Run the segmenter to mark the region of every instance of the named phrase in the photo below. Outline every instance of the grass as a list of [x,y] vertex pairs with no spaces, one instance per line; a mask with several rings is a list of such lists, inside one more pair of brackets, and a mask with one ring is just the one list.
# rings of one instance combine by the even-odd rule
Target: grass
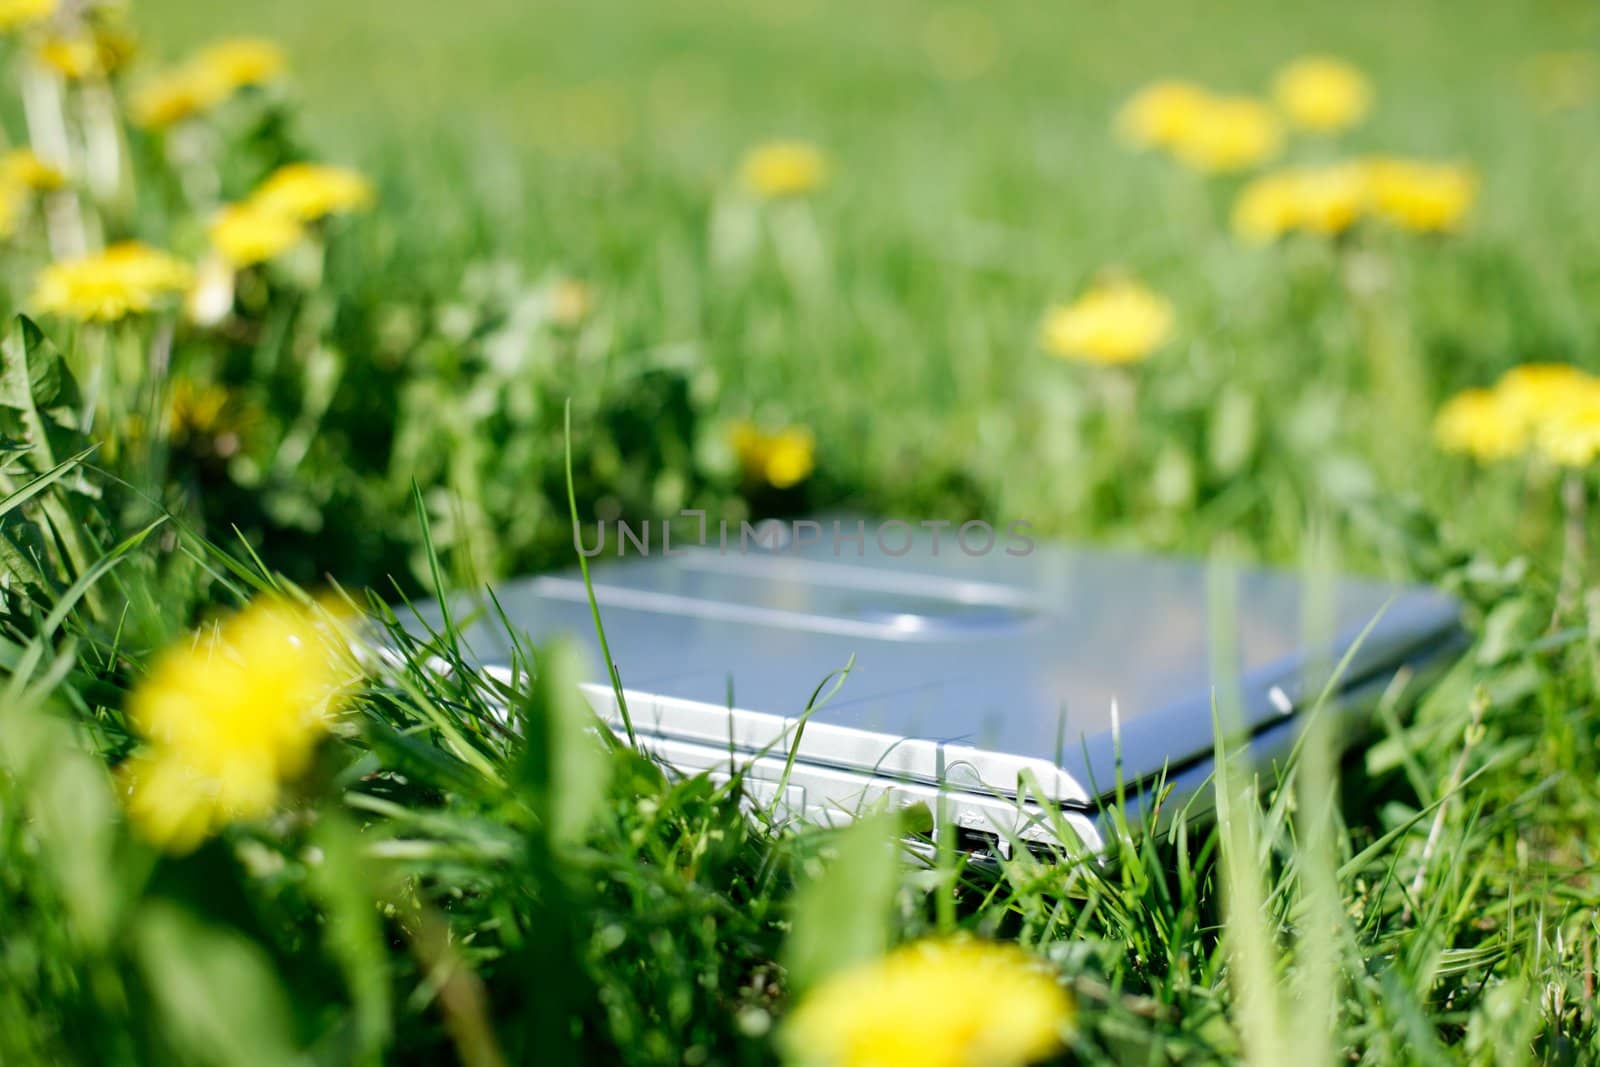
[[[277,161],[306,154],[360,165],[379,185],[378,210],[332,227],[322,256],[261,272],[220,329],[176,323],[167,369],[123,382],[85,426],[80,386],[111,353],[150,353],[172,316],[106,330],[54,321],[10,325],[1,380],[0,677],[0,1062],[770,1062],[793,1000],[840,966],[901,942],[960,929],[1020,942],[1050,962],[1079,1002],[1066,1057],[1087,1062],[1590,1062],[1595,1054],[1598,597],[1556,608],[1564,555],[1560,485],[1537,464],[1478,468],[1432,449],[1428,422],[1443,397],[1528,360],[1600,365],[1596,311],[1596,99],[1553,112],[1526,85],[1531,56],[1594,43],[1595,15],[1578,4],[1347,4],[1287,12],[1264,4],[978,5],[941,38],[937,10],[908,0],[513,4],[280,0],[258,8],[142,0],[133,15],[159,56],[226,32],[274,35],[293,55],[298,88],[220,114],[211,153],[180,182],[161,138],[129,135],[138,198],[101,208],[107,227],[189,253],[202,248],[207,182],[234,199]],[[571,561],[568,482],[583,518],[660,516],[691,506],[731,518],[848,507],[888,514],[1029,519],[1038,533],[1440,583],[1466,600],[1475,645],[1440,682],[1387,693],[1366,743],[1339,762],[1315,732],[1292,768],[1251,768],[1222,752],[1218,819],[1113,834],[1107,858],[972,864],[947,849],[882,868],[895,815],[835,832],[742,814],[738,784],[672,776],[623,744],[595,745],[565,652],[527,649],[509,682],[457,662],[451,631],[374,669],[347,718],[272,818],[238,824],[186,857],[163,856],[126,828],[110,773],[136,745],[122,709],[155,655],[203,618],[269,588],[338,586],[380,618],[388,602]],[[1235,180],[1201,178],[1114,142],[1109,115],[1135,86],[1175,74],[1246,92],[1305,50],[1348,55],[1377,82],[1376,113],[1337,145],[1297,142],[1298,158],[1382,150],[1471,162],[1482,190],[1466,232],[1432,239],[1364,228],[1340,241],[1244,248],[1226,229]],[[1177,340],[1121,378],[1053,360],[1036,345],[1041,312],[1107,270],[1132,272],[1177,305]],[[800,203],[754,207],[731,178],[745,147],[777,134],[813,139],[834,161],[830,186]],[[813,430],[818,470],[793,490],[746,485],[726,438],[736,417]],[[22,311],[45,248],[30,230],[3,253],[0,310]],[[180,379],[223,389],[223,407],[149,432]],[[565,278],[591,286],[594,310],[571,326],[550,321],[548,295]],[[968,81],[938,73],[989,56],[993,65]],[[13,141],[26,129],[12,91],[2,112]]]

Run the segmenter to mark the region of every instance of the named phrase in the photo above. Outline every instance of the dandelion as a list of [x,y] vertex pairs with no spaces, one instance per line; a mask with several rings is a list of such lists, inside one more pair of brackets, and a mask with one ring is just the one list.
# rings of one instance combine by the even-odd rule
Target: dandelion
[[1459,166],[1388,159],[1374,159],[1364,163],[1374,210],[1383,218],[1403,228],[1420,232],[1445,232],[1457,229],[1475,199],[1477,181],[1469,170]]
[[1443,405],[1435,417],[1433,429],[1436,442],[1444,451],[1465,454],[1484,462],[1515,456],[1524,450],[1527,438],[1526,429],[1495,391],[1479,388],[1466,390],[1455,395]]
[[1298,223],[1300,205],[1297,184],[1290,172],[1276,172],[1259,177],[1245,186],[1236,199],[1232,214],[1232,227],[1240,237],[1253,242],[1264,243],[1272,241],[1294,229]]
[[70,37],[53,37],[41,42],[35,50],[35,56],[42,64],[68,79],[80,80],[100,72],[99,46],[92,36],[83,35]]
[[808,479],[815,469],[815,441],[811,431],[803,427],[791,426],[770,433],[743,419],[733,424],[729,431],[730,442],[748,479],[754,482],[764,482],[778,490],[791,488]]
[[563,328],[572,328],[581,324],[592,311],[594,299],[591,287],[583,282],[572,279],[561,279],[551,284],[547,295],[549,316],[552,323]]
[[1271,159],[1282,149],[1282,131],[1278,120],[1267,105],[1250,97],[1210,98],[1198,109],[1172,142],[1172,148],[1179,160],[1197,171],[1224,173],[1244,170]]
[[1317,132],[1334,132],[1348,128],[1360,122],[1370,110],[1373,94],[1370,82],[1357,68],[1337,58],[1325,56],[1308,56],[1296,60],[1280,71],[1274,81],[1273,94],[1276,103],[1293,125]]
[[353,170],[333,166],[308,163],[293,163],[281,167],[265,180],[251,198],[257,208],[278,213],[303,222],[312,222],[327,216],[363,210],[373,201],[371,182]]
[[287,60],[281,48],[271,41],[251,38],[231,38],[216,42],[202,49],[191,61],[193,68],[201,77],[211,79],[224,86],[228,92],[243,88],[267,84],[281,75],[287,68]]
[[1342,233],[1356,223],[1366,211],[1369,203],[1369,189],[1364,167],[1343,163],[1323,166],[1291,168],[1264,175],[1245,186],[1235,203],[1232,222],[1235,232],[1247,240],[1265,242],[1297,229],[1326,236]]
[[198,382],[190,378],[180,377],[173,379],[167,405],[167,429],[171,437],[180,441],[208,437],[216,434],[223,424],[223,415],[229,404],[229,392],[221,386],[210,382]]
[[745,156],[740,169],[742,183],[748,190],[761,197],[771,199],[801,196],[818,190],[826,183],[829,168],[826,157],[817,146],[804,141],[774,141],[757,146]]
[[1559,466],[1581,468],[1591,466],[1600,455],[1600,383],[1592,383],[1590,387],[1553,410],[1537,429],[1534,443],[1540,455]]
[[193,274],[186,262],[138,242],[126,242],[80,258],[51,264],[40,273],[31,302],[39,312],[83,320],[108,322],[151,311],[165,298],[188,290]]
[[1070,305],[1055,307],[1047,314],[1043,329],[1043,343],[1048,350],[1062,358],[1109,365],[1134,363],[1142,360],[1168,340],[1172,331],[1174,315],[1171,305],[1165,298],[1134,282],[1118,281],[1093,288]]
[[1047,968],[1017,945],[958,939],[912,943],[877,961],[848,970],[827,981],[802,1001],[782,1030],[782,1045],[790,1064],[817,1067],[1020,1067],[1056,1053],[1076,1014],[1071,997]]
[[1492,389],[1469,389],[1451,398],[1440,410],[1434,422],[1435,439],[1443,449],[1490,462],[1533,450],[1550,461],[1567,466],[1587,466],[1600,448],[1600,381],[1575,366],[1558,363],[1534,363],[1517,366],[1502,376]]
[[200,51],[189,61],[156,77],[135,94],[131,103],[132,118],[139,125],[155,129],[166,128],[206,113],[222,104],[240,89],[265,84],[276,78],[287,66],[281,49],[269,41],[241,38],[220,41]]
[[31,149],[22,148],[9,151],[0,156],[0,183],[34,191],[53,191],[66,185],[66,177],[59,169],[41,160]]
[[190,851],[216,829],[234,821],[263,817],[276,807],[282,784],[302,772],[353,678],[338,645],[342,624],[325,613],[276,599],[264,599],[164,653],[128,699],[127,719],[147,745],[122,771],[130,819],[148,839],[175,853]]
[[1190,134],[1201,110],[1208,106],[1213,98],[1202,88],[1186,81],[1161,81],[1141,89],[1120,109],[1115,123],[1118,134],[1127,142],[1140,147],[1171,147]]
[[189,67],[180,67],[157,76],[138,90],[130,100],[130,112],[134,122],[143,127],[154,129],[165,129],[204,114],[221,104],[231,94],[228,86],[206,72]]
[[59,7],[59,0],[0,0],[0,32],[9,32],[39,23],[51,17]]
[[274,259],[299,243],[306,233],[298,220],[280,212],[264,208],[252,200],[244,203],[226,206],[215,215],[209,227],[209,240],[226,262],[236,268],[249,267]]
[[1531,363],[1520,365],[1506,372],[1495,385],[1495,395],[1524,436],[1529,435],[1537,424],[1577,398],[1591,395],[1600,385],[1594,378],[1575,366],[1561,363]]

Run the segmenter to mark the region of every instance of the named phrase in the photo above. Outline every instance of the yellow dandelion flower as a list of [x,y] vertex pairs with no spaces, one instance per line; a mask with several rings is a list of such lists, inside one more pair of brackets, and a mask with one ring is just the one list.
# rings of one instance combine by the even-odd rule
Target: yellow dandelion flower
[[788,1063],[801,1067],[1021,1067],[1058,1052],[1076,1014],[1072,998],[1050,971],[1019,946],[964,939],[911,943],[874,962],[847,970],[824,983],[802,1001],[783,1027],[780,1040]]
[[1518,366],[1505,373],[1494,387],[1495,397],[1526,437],[1533,427],[1577,398],[1591,395],[1600,385],[1594,378],[1575,366],[1559,363],[1531,363]]
[[193,68],[205,77],[225,86],[229,92],[241,88],[266,84],[279,77],[287,68],[287,60],[282,49],[272,41],[250,38],[232,38],[216,42],[202,49],[192,60]]
[[1246,240],[1262,243],[1271,242],[1298,226],[1300,202],[1298,185],[1292,173],[1280,171],[1256,178],[1247,184],[1236,198],[1232,214],[1232,225],[1235,233]]
[[1374,210],[1387,221],[1406,229],[1421,232],[1443,232],[1457,229],[1474,201],[1477,181],[1470,171],[1460,166],[1387,159],[1367,160],[1365,167]]
[[126,242],[87,256],[50,265],[40,273],[31,302],[38,312],[92,321],[115,321],[128,315],[149,312],[165,298],[188,290],[193,272],[187,264],[166,253],[136,242]]
[[71,81],[110,75],[124,67],[136,52],[136,43],[132,35],[119,25],[95,25],[91,32],[51,36],[40,42],[33,53],[39,62]]
[[0,32],[7,32],[23,28],[43,21],[51,17],[59,6],[59,0],[0,0]]
[[229,87],[210,73],[186,66],[167,71],[155,77],[135,92],[130,102],[131,115],[135,124],[152,129],[164,129],[204,114],[224,102],[230,94]]
[[1369,199],[1365,168],[1356,165],[1343,163],[1322,166],[1289,168],[1263,176],[1247,184],[1236,201],[1233,216],[1234,231],[1247,240],[1270,241],[1295,228],[1328,237],[1342,233],[1359,220],[1367,210]]
[[1518,455],[1526,447],[1527,435],[1524,424],[1494,391],[1486,389],[1468,389],[1450,398],[1439,410],[1434,420],[1433,431],[1436,442],[1445,451],[1469,455],[1480,460],[1490,461]]
[[373,197],[372,185],[363,176],[349,169],[312,163],[293,163],[281,167],[265,180],[251,198],[258,208],[277,212],[303,222],[311,222],[333,214],[347,213],[364,209],[371,204]]
[[1343,60],[1327,56],[1308,56],[1296,60],[1280,71],[1274,81],[1273,96],[1279,107],[1293,125],[1317,132],[1334,132],[1354,126],[1364,118],[1370,109],[1373,97],[1371,83],[1361,71]]
[[300,774],[354,676],[340,647],[344,624],[324,613],[269,597],[163,653],[130,697],[126,715],[147,746],[123,771],[129,817],[150,840],[175,852],[188,851],[222,824],[268,815],[277,803],[281,784]]
[[1591,382],[1589,387],[1569,397],[1566,401],[1547,413],[1535,428],[1534,443],[1540,455],[1556,464],[1569,467],[1588,467],[1600,457],[1600,383]]
[[223,415],[230,403],[230,393],[223,387],[211,382],[198,382],[191,378],[179,377],[172,381],[167,404],[167,431],[174,439],[183,440],[212,436],[223,427]]
[[35,191],[53,191],[66,185],[66,176],[58,169],[42,160],[28,148],[13,149],[0,156],[0,182]]
[[729,439],[748,480],[762,482],[778,489],[792,488],[809,478],[815,468],[815,440],[810,430],[803,427],[786,427],[775,432],[767,432],[749,421],[741,420],[730,426]]
[[1141,361],[1167,341],[1171,335],[1174,319],[1173,307],[1165,298],[1134,282],[1118,281],[1093,288],[1071,304],[1052,308],[1047,315],[1043,329],[1043,343],[1050,352],[1063,358],[1101,364],[1126,364]]
[[35,56],[42,64],[68,79],[81,80],[101,72],[99,45],[92,36],[80,35],[68,37],[52,37],[41,42],[35,50]]
[[1160,81],[1141,89],[1118,112],[1115,124],[1119,136],[1128,143],[1142,147],[1171,147],[1189,135],[1201,111],[1211,103],[1212,97],[1206,90],[1189,82],[1177,81]]
[[209,227],[209,238],[213,246],[231,266],[238,268],[250,267],[276,258],[300,242],[305,234],[302,224],[292,216],[264,208],[252,201],[226,206],[215,215]]
[[1282,131],[1279,121],[1267,105],[1250,97],[1211,98],[1201,106],[1172,143],[1172,148],[1178,159],[1193,169],[1208,172],[1235,172],[1255,166],[1276,156],[1282,148]]
[[804,141],[774,141],[757,146],[745,156],[740,169],[741,181],[748,190],[761,197],[771,199],[800,196],[816,191],[826,183],[829,170],[827,158],[817,146]]
[[593,309],[594,299],[592,288],[583,282],[572,279],[559,279],[551,285],[547,295],[550,320],[557,326],[568,328],[576,327],[586,319]]

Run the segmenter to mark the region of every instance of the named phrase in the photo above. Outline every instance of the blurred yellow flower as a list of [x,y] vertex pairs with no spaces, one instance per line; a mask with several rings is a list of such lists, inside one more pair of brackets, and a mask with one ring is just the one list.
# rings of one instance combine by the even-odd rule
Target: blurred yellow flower
[[1128,143],[1143,147],[1171,147],[1188,135],[1197,121],[1200,111],[1210,104],[1212,98],[1202,87],[1184,81],[1160,81],[1141,89],[1119,111],[1115,124],[1119,136]]
[[112,321],[152,310],[163,298],[186,291],[193,280],[190,266],[168,254],[137,242],[124,242],[101,252],[47,266],[39,275],[31,302],[38,312],[94,321]]
[[1281,151],[1282,131],[1279,121],[1266,104],[1251,97],[1210,98],[1195,114],[1173,143],[1173,151],[1179,160],[1194,169],[1207,172],[1234,172],[1250,168],[1273,158]]
[[1373,94],[1370,82],[1362,72],[1345,61],[1330,56],[1307,56],[1294,61],[1280,71],[1274,81],[1273,96],[1279,107],[1293,125],[1319,132],[1334,132],[1348,128],[1360,122],[1370,110]]
[[0,32],[15,30],[43,21],[53,15],[59,6],[59,0],[0,0]]
[[35,50],[36,57],[46,66],[68,79],[82,79],[99,72],[100,68],[99,46],[93,37],[85,35],[67,37],[52,37],[40,43]]
[[550,286],[547,296],[550,320],[557,326],[571,328],[581,324],[593,308],[594,299],[591,287],[583,282],[572,279],[559,279]]
[[250,198],[257,208],[288,216],[302,222],[311,222],[329,215],[359,211],[369,206],[373,199],[373,190],[368,180],[353,170],[327,165],[301,162],[284,165],[265,180]]
[[199,382],[191,378],[177,377],[172,380],[167,405],[167,431],[172,438],[179,441],[212,435],[221,428],[224,413],[231,397],[226,389],[212,382]]
[[121,771],[129,816],[140,832],[159,846],[178,853],[189,851],[222,824],[269,814],[277,804],[281,784],[299,774],[356,674],[340,646],[344,625],[336,615],[266,597],[164,652],[128,699],[127,718],[147,746]]
[[1298,224],[1300,206],[1297,183],[1292,172],[1280,171],[1264,175],[1249,182],[1238,194],[1232,212],[1232,225],[1235,232],[1247,240],[1264,243],[1274,240],[1295,228]]
[[1435,418],[1433,427],[1435,440],[1446,451],[1466,454],[1478,459],[1487,461],[1511,457],[1523,451],[1527,437],[1524,425],[1507,407],[1500,396],[1488,389],[1468,389],[1452,397],[1440,409]]
[[796,426],[786,427],[775,432],[768,432],[746,420],[739,420],[729,428],[729,439],[747,478],[752,481],[766,483],[777,489],[788,489],[808,479],[815,469],[815,441],[810,429]]
[[1264,175],[1247,184],[1235,202],[1232,221],[1235,232],[1247,240],[1270,241],[1292,230],[1299,229],[1326,236],[1342,233],[1360,219],[1368,208],[1369,195],[1365,169],[1355,164],[1341,163],[1318,166],[1289,168]]
[[1526,452],[1530,447],[1552,462],[1570,466],[1588,466],[1600,452],[1600,380],[1570,364],[1534,363],[1517,366],[1502,376],[1492,389],[1469,389],[1451,398],[1439,411],[1434,426],[1436,440],[1445,450],[1468,454],[1481,460],[1494,460]]
[[1495,385],[1495,393],[1500,403],[1526,438],[1537,424],[1576,398],[1590,394],[1600,385],[1594,378],[1575,366],[1561,363],[1531,363],[1520,365],[1506,372]]
[[214,216],[208,231],[211,244],[231,266],[238,268],[250,267],[275,258],[299,243],[306,233],[298,220],[281,212],[264,208],[252,200],[224,207]]
[[19,148],[0,155],[0,182],[34,191],[53,191],[66,185],[66,176],[58,169],[44,162],[31,149]]
[[1071,304],[1052,308],[1047,314],[1043,328],[1043,343],[1050,352],[1063,358],[1102,364],[1125,364],[1141,361],[1170,338],[1174,319],[1173,306],[1164,298],[1133,281],[1117,281],[1095,287]]
[[206,72],[187,66],[163,72],[144,84],[131,98],[130,113],[135,124],[152,129],[163,129],[206,113],[220,104],[231,94],[228,86]]
[[1470,171],[1460,166],[1393,159],[1373,159],[1364,163],[1374,210],[1383,218],[1404,228],[1420,232],[1442,232],[1456,230],[1476,197],[1476,179]]
[[827,182],[829,168],[826,157],[818,147],[806,141],[772,141],[758,146],[745,155],[740,170],[742,183],[750,191],[763,198],[780,198],[804,195],[820,188]]
[[287,60],[281,48],[271,41],[251,38],[231,38],[216,42],[200,50],[191,61],[193,69],[203,78],[213,80],[226,88],[228,92],[247,87],[265,84],[280,76],[287,68]]
[[1534,443],[1539,453],[1546,459],[1561,466],[1584,467],[1591,466],[1600,455],[1600,383],[1591,382],[1589,387],[1573,395],[1549,413],[1537,426]]
[[226,101],[239,89],[269,83],[286,69],[284,54],[275,44],[262,40],[240,38],[220,41],[203,49],[187,62],[155,77],[133,95],[130,113],[137,124],[151,128],[164,128],[208,112]]
[[918,942],[899,948],[882,959],[844,971],[821,985],[800,1003],[780,1033],[787,1062],[798,1067],[1022,1067],[1058,1052],[1075,1016],[1074,1002],[1049,969],[1017,945],[959,939]]

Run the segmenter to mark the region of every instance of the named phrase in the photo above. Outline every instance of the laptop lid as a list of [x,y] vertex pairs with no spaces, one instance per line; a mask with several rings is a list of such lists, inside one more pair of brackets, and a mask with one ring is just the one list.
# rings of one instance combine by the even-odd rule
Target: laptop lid
[[[1048,544],[1001,532],[956,540],[955,531],[834,519],[710,535],[701,547],[626,544],[632,558],[617,559],[614,533],[591,562],[594,591],[636,730],[752,752],[799,745],[797,758],[821,765],[1014,794],[1023,769],[1056,801],[1088,807],[1122,780],[1139,781],[1208,757],[1213,747],[1211,696],[1214,685],[1236,681],[1246,730],[1270,730],[1308,702],[1299,690],[1310,653],[1302,637],[1304,583],[1294,572],[1255,568],[1235,571],[1231,633],[1214,634],[1207,568],[1201,561]],[[1343,578],[1333,588],[1334,642],[1310,658],[1330,665],[1351,656],[1341,684],[1370,686],[1373,679],[1439,652],[1457,636],[1458,607],[1451,598],[1430,589]],[[595,677],[587,688],[603,715],[618,718],[601,663],[583,580],[576,571],[506,583],[495,592],[508,617],[535,645],[565,634],[589,645]],[[509,643],[494,614],[481,611],[464,636],[473,653],[491,666],[509,661]],[[851,670],[833,697],[799,721],[819,683],[848,664]],[[1221,649],[1233,650],[1234,677],[1216,678],[1212,664]]]

